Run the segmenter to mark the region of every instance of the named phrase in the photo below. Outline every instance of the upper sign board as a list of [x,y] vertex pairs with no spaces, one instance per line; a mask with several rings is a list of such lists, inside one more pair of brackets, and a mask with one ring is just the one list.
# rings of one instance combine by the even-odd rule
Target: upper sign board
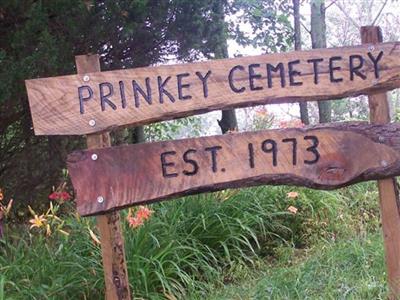
[[82,216],[101,213],[131,205],[151,202],[178,196],[222,189],[232,187],[240,187],[264,184],[287,184],[324,189],[331,189],[362,181],[389,177],[400,174],[400,125],[335,124],[305,129],[289,129],[227,134],[222,136],[217,136],[131,145],[81,151],[71,154],[68,159],[68,167],[76,194],[78,211]]
[[94,133],[121,126],[139,125],[187,116],[214,110],[272,103],[284,103],[298,101],[323,100],[340,98],[400,87],[400,43],[385,43],[381,44],[285,53],[209,61],[194,63],[121,70],[27,80],[26,85],[32,114],[35,133],[39,135],[74,135]]

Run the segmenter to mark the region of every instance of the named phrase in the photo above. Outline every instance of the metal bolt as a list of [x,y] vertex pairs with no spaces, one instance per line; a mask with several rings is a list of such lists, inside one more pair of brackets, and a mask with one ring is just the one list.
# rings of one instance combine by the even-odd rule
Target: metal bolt
[[102,196],[98,196],[97,198],[97,202],[101,204],[102,203],[104,202],[104,197]]
[[377,85],[378,84],[378,80],[376,79],[373,80],[373,85]]
[[98,155],[96,154],[92,154],[91,158],[94,162],[95,161],[98,159]]
[[83,77],[83,81],[86,82],[87,82],[91,79],[90,78],[88,75],[84,75]]
[[389,165],[388,164],[387,161],[383,160],[382,159],[381,164],[384,168],[385,167]]
[[89,124],[92,128],[93,127],[96,125],[96,121],[94,119],[90,119],[92,120],[89,120]]
[[372,45],[371,44],[368,48],[368,49],[370,52],[375,50],[375,47]]
[[383,143],[385,140],[386,139],[382,136],[379,136],[378,138],[379,142]]

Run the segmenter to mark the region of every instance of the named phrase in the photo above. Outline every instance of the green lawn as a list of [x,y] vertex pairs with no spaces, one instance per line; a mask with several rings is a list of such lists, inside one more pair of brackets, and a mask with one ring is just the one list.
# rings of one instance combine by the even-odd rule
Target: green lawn
[[252,274],[247,274],[245,280],[225,287],[206,299],[212,300],[235,299],[386,299],[387,295],[385,268],[382,237],[378,234],[372,234],[365,237],[333,242],[333,241],[322,242],[310,252],[294,253],[292,249],[281,249],[287,251],[289,260],[266,265]]

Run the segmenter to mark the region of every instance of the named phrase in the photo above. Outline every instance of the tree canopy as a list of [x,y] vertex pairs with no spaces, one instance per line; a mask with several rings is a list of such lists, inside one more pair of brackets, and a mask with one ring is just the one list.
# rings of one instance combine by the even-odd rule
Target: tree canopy
[[[3,0],[0,10],[0,182],[16,199],[33,200],[43,193],[48,193],[51,186],[56,184],[65,165],[65,155],[74,149],[84,146],[81,137],[40,137],[34,136],[24,81],[31,78],[55,76],[75,73],[74,55],[97,53],[101,56],[102,68],[105,70],[146,66],[164,62],[170,59],[185,61],[221,57],[220,52],[226,50],[226,37],[233,37],[240,43],[250,43],[250,39],[235,23],[240,21],[249,22],[256,36],[255,44],[264,44],[270,50],[283,49],[288,45],[290,28],[287,17],[288,1],[237,0],[233,1],[203,0],[133,0],[112,0],[97,1],[66,0],[46,1],[24,0],[19,1]],[[235,20],[228,16],[237,15]]]

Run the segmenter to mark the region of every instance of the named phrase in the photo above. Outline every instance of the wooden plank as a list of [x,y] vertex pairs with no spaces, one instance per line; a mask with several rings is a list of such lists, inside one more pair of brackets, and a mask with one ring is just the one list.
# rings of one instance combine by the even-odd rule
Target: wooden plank
[[[378,185],[380,202],[382,225],[384,235],[385,251],[389,285],[391,293],[390,298],[395,299],[400,298],[400,207],[398,190],[395,178],[389,178],[387,179],[378,181]],[[376,124],[381,124],[390,123],[390,112],[388,98],[386,93],[381,92],[372,94],[368,96],[370,111],[370,122]],[[363,43],[378,43],[382,42],[382,35],[379,27],[371,26],[361,27],[361,37]]]
[[[81,216],[102,213],[115,209],[136,204],[141,204],[184,195],[230,188],[234,188],[264,184],[285,184],[303,186],[321,189],[332,189],[361,181],[389,177],[400,173],[400,124],[380,126],[344,123],[300,129],[289,129],[230,134],[226,135],[123,146],[74,152],[68,157],[68,167],[77,197],[77,208]],[[95,200],[100,196],[104,198],[104,202],[100,203]]]
[[[113,212],[96,217],[97,225],[100,234],[101,248],[104,272],[105,284],[106,287],[105,296],[106,300],[123,299],[131,299],[129,285],[128,276],[125,257],[124,242],[119,216],[119,212]],[[99,55],[82,55],[76,57],[77,73],[83,73],[100,71]],[[87,136],[87,146],[89,149],[107,147],[111,146],[110,137],[108,132],[97,134],[92,134]]]
[[340,98],[400,87],[400,43],[380,44],[341,48],[323,49],[210,61],[195,63],[101,72],[28,80],[26,82],[35,133],[41,135],[85,134],[107,130],[118,126],[139,125],[222,109],[272,103],[282,103],[307,100],[307,101]]

